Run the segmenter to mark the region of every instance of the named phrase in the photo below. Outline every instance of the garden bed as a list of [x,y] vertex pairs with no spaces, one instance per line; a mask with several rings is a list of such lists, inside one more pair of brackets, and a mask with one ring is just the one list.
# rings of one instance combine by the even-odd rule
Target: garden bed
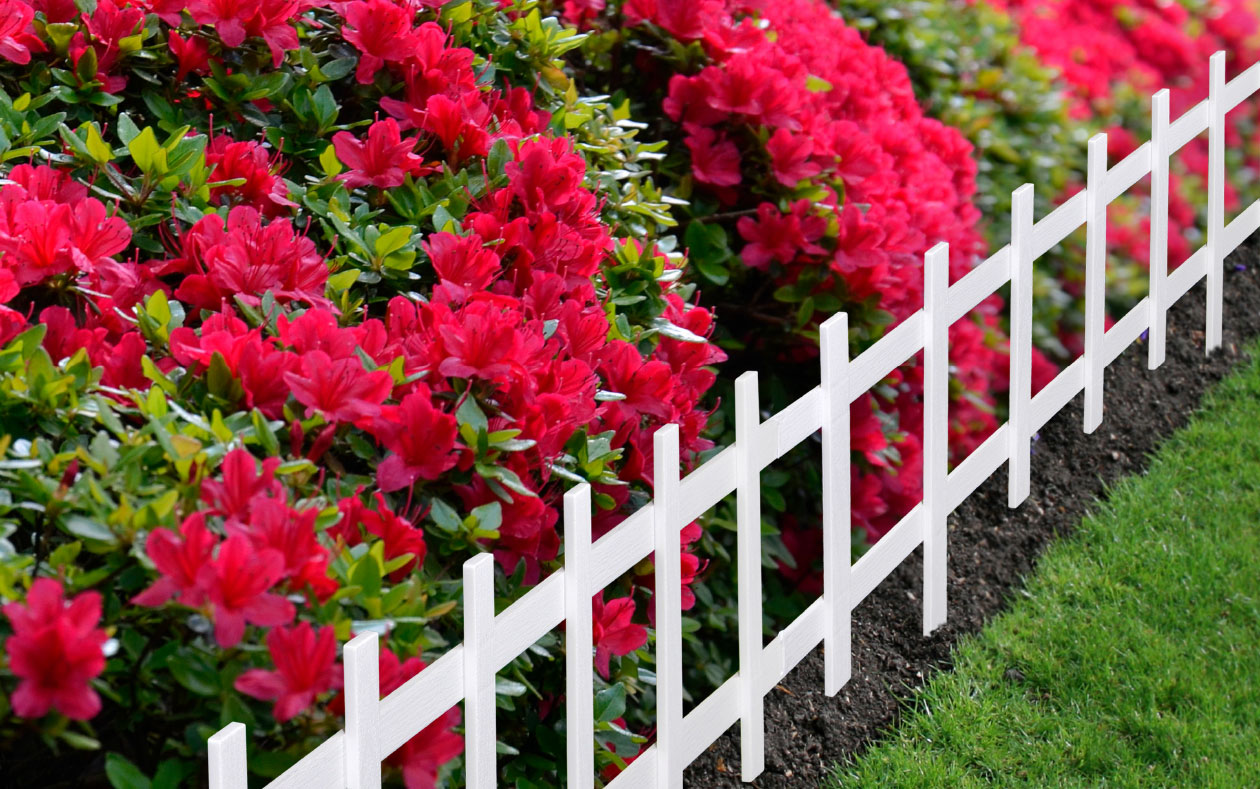
[[[916,551],[855,610],[853,620],[853,677],[834,699],[825,697],[822,648],[815,649],[766,699],[766,769],[753,785],[762,787],[803,786],[823,781],[837,760],[861,751],[897,720],[902,707],[936,670],[949,669],[951,648],[961,635],[976,632],[1005,606],[1050,540],[1071,532],[1112,481],[1145,470],[1149,454],[1197,408],[1204,393],[1240,362],[1243,343],[1260,334],[1260,241],[1252,239],[1230,256],[1225,271],[1225,330],[1222,350],[1204,357],[1204,285],[1199,283],[1168,312],[1167,359],[1156,372],[1147,370],[1147,347],[1140,341],[1108,367],[1105,385],[1109,393],[1103,424],[1091,435],[1083,434],[1080,395],[1043,428],[1034,444],[1032,495],[1016,510],[1008,509],[1005,467],[1001,468],[960,506],[949,520],[949,619],[932,637],[921,637],[922,552]],[[688,787],[739,787],[739,732],[736,724],[687,769],[685,781]]]

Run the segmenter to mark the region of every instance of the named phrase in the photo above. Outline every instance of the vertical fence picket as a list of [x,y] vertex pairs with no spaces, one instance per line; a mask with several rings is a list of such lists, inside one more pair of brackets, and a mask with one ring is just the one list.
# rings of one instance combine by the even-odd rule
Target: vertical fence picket
[[758,378],[757,371],[747,371],[736,380],[737,512],[738,611],[739,663],[741,702],[741,779],[746,782],[754,780],[764,769],[764,705],[760,682],[760,668],[763,649],[762,622],[762,565],[760,463],[761,448],[758,440],[760,424]]
[[1148,347],[1148,369],[1157,369],[1165,359],[1166,314],[1165,293],[1167,286],[1169,198],[1170,122],[1170,92],[1165,87],[1153,96],[1152,106],[1150,232]]
[[947,477],[949,400],[948,391],[949,337],[948,308],[949,244],[942,242],[930,249],[925,256],[924,322],[923,499],[924,547],[923,631],[926,636],[946,621],[947,614],[947,507],[945,486]]
[[1223,325],[1223,259],[1221,241],[1224,229],[1224,198],[1225,176],[1224,166],[1225,98],[1225,73],[1226,57],[1224,51],[1217,51],[1210,60],[1209,122],[1208,126],[1209,142],[1207,257],[1207,295],[1206,350],[1210,352],[1221,345]]
[[1093,136],[1088,143],[1086,210],[1087,239],[1086,244],[1084,377],[1084,432],[1092,433],[1101,422],[1103,413],[1104,376],[1105,292],[1107,219],[1107,202],[1105,192],[1107,169],[1107,134],[1100,133]]
[[850,430],[849,352],[848,315],[842,312],[830,317],[820,328],[821,384],[824,400],[822,435],[823,488],[823,599],[827,616],[824,631],[825,693],[832,697],[850,680],[852,672],[852,650],[851,627],[852,616]]
[[1031,442],[1031,384],[1033,267],[1032,252],[1033,208],[1034,188],[1032,184],[1024,184],[1012,193],[1011,242],[1010,351],[1008,505],[1015,508],[1028,496],[1030,489]]
[[679,754],[682,717],[682,680],[681,563],[679,509],[679,430],[677,424],[666,424],[654,433],[654,504],[655,594],[657,678],[657,733],[656,788],[661,789],[681,789],[683,767]]
[[494,622],[494,560],[490,554],[485,553],[469,559],[463,565],[464,639],[465,759],[468,789],[489,789],[496,784],[496,731],[495,676],[493,664]]
[[591,789],[594,784],[593,661],[592,657],[593,639],[591,573],[591,497],[589,484],[583,483],[566,492],[564,499],[564,548],[567,760],[568,786],[572,789]]
[[379,722],[380,718],[379,648],[377,633],[365,631],[346,644],[343,651],[344,671],[346,749],[345,754],[345,780],[347,789],[381,789],[381,755],[378,751],[380,736]]
[[232,722],[207,739],[208,755],[209,789],[248,789],[246,726],[238,722]]

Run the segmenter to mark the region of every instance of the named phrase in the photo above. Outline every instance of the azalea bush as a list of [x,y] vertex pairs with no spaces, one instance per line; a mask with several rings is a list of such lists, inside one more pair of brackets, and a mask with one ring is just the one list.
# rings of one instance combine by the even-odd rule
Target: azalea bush
[[[660,152],[618,105],[577,94],[559,59],[583,39],[527,2],[178,2],[2,0],[0,17],[0,455],[0,759],[7,779],[45,784],[103,774],[118,788],[203,782],[205,737],[233,719],[250,727],[250,769],[259,780],[273,777],[343,726],[339,646],[359,631],[382,633],[381,690],[390,693],[461,637],[460,565],[481,551],[498,559],[497,597],[510,602],[563,563],[556,503],[569,485],[592,482],[601,531],[650,496],[651,432],[668,421],[681,425],[687,466],[708,449],[704,398],[723,353],[707,341],[712,314],[695,304],[668,206],[644,166]],[[626,695],[651,694],[646,585],[629,576],[595,597],[596,664],[603,707],[597,738],[599,768],[617,771],[644,746],[647,722],[622,718]],[[561,637],[553,633],[507,667],[499,680],[502,752],[556,753],[563,740]],[[386,759],[392,778],[413,787],[460,779],[462,738],[457,707]],[[505,778],[521,786],[553,785],[563,760],[551,755],[506,763]]]

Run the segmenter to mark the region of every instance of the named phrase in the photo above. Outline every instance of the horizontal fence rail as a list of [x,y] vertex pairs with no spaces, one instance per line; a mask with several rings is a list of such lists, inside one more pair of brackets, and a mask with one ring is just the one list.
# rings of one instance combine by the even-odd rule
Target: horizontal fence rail
[[[927,634],[946,620],[947,516],[1004,463],[1009,463],[1009,505],[1016,508],[1030,493],[1030,437],[1079,393],[1085,391],[1084,429],[1091,433],[1102,421],[1105,367],[1148,330],[1148,367],[1155,370],[1165,358],[1166,310],[1202,279],[1207,280],[1206,350],[1221,345],[1224,258],[1260,227],[1260,199],[1224,224],[1224,124],[1226,113],[1260,89],[1260,62],[1226,83],[1224,51],[1210,58],[1210,96],[1176,119],[1170,119],[1168,89],[1153,96],[1152,139],[1109,168],[1105,133],[1090,139],[1086,188],[1035,222],[1032,184],[1013,192],[1010,241],[951,286],[948,282],[948,246],[940,243],[925,255],[925,305],[854,359],[849,357],[847,315],[838,313],[820,327],[821,384],[766,421],[760,419],[757,373],[745,373],[736,383],[736,441],[683,478],[679,475],[678,426],[668,424],[654,434],[655,499],[592,544],[590,486],[581,484],[564,495],[565,565],[497,616],[493,610],[493,560],[486,554],[468,560],[464,572],[465,640],[383,699],[379,698],[377,634],[361,633],[344,647],[346,726],[268,785],[272,789],[377,789],[381,784],[381,761],[453,706],[464,702],[467,786],[480,789],[496,785],[495,673],[566,619],[567,786],[584,789],[594,786],[591,596],[656,550],[657,740],[609,784],[613,787],[681,787],[683,770],[732,724],[741,724],[741,778],[751,782],[764,768],[764,696],[817,645],[825,644],[825,693],[833,696],[851,677],[851,611],[919,545],[924,545],[923,630]],[[924,353],[924,499],[854,564],[851,560],[849,405],[920,351]],[[762,644],[760,471],[820,430],[823,455],[824,594],[767,645]],[[686,526],[732,492],[737,495],[739,671],[684,716],[678,534]],[[948,328],[1008,282],[1011,286],[1010,418],[954,469],[948,469]],[[1036,395],[1031,393],[1033,263],[1084,225],[1086,229],[1086,352]],[[1151,175],[1150,294],[1105,332],[1103,322],[1107,205]],[[1167,258],[1169,158],[1205,130],[1209,138],[1208,223],[1205,244],[1169,275]],[[246,729],[233,722],[208,739],[210,788],[247,789]]]

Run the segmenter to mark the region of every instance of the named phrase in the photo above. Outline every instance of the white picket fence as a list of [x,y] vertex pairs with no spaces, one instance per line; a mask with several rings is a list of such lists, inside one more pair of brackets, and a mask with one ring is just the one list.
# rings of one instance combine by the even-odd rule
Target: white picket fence
[[[592,545],[590,489],[579,485],[564,496],[564,566],[501,613],[494,614],[492,557],[483,553],[464,564],[465,640],[385,698],[379,699],[377,635],[359,634],[344,649],[346,727],[268,785],[276,789],[375,789],[381,785],[381,761],[462,699],[465,705],[467,786],[482,789],[496,784],[495,674],[545,634],[566,621],[568,787],[594,787],[592,596],[656,550],[657,741],[611,783],[611,787],[681,787],[683,770],[732,724],[741,722],[741,778],[750,782],[764,765],[763,697],[817,644],[825,646],[825,692],[833,696],[851,677],[851,618],[853,609],[920,544],[924,544],[923,631],[928,634],[946,620],[947,515],[1009,459],[1009,506],[1017,507],[1030,490],[1030,436],[1084,389],[1084,431],[1093,432],[1103,417],[1104,368],[1148,328],[1148,366],[1154,370],[1164,359],[1166,310],[1202,278],[1207,277],[1206,347],[1210,351],[1221,344],[1223,259],[1260,226],[1260,199],[1227,226],[1224,222],[1224,122],[1226,113],[1260,89],[1260,62],[1226,84],[1224,52],[1210,58],[1210,97],[1171,122],[1167,88],[1153,97],[1153,139],[1110,168],[1105,133],[1089,140],[1087,188],[1035,223],[1031,183],[1013,192],[1012,241],[953,285],[948,285],[948,247],[940,243],[925,258],[925,306],[856,358],[849,359],[847,315],[836,314],[821,329],[821,384],[766,422],[760,421],[757,373],[747,372],[736,381],[736,442],[680,480],[677,426],[667,425],[654,434],[656,499]],[[850,404],[920,350],[924,350],[924,499],[867,553],[850,565]],[[824,475],[824,594],[769,644],[762,646],[760,470],[821,429]],[[739,671],[684,717],[679,531],[733,491],[737,495]],[[948,328],[1010,280],[1010,419],[951,472],[947,467]],[[1035,396],[1031,396],[1032,263],[1085,223],[1087,228],[1085,353]],[[1107,205],[1151,173],[1150,295],[1104,332],[1104,278]],[[1209,133],[1209,220],[1205,245],[1175,271],[1167,275],[1169,157],[1205,130]],[[208,739],[211,789],[247,789],[246,730],[234,722]]]

